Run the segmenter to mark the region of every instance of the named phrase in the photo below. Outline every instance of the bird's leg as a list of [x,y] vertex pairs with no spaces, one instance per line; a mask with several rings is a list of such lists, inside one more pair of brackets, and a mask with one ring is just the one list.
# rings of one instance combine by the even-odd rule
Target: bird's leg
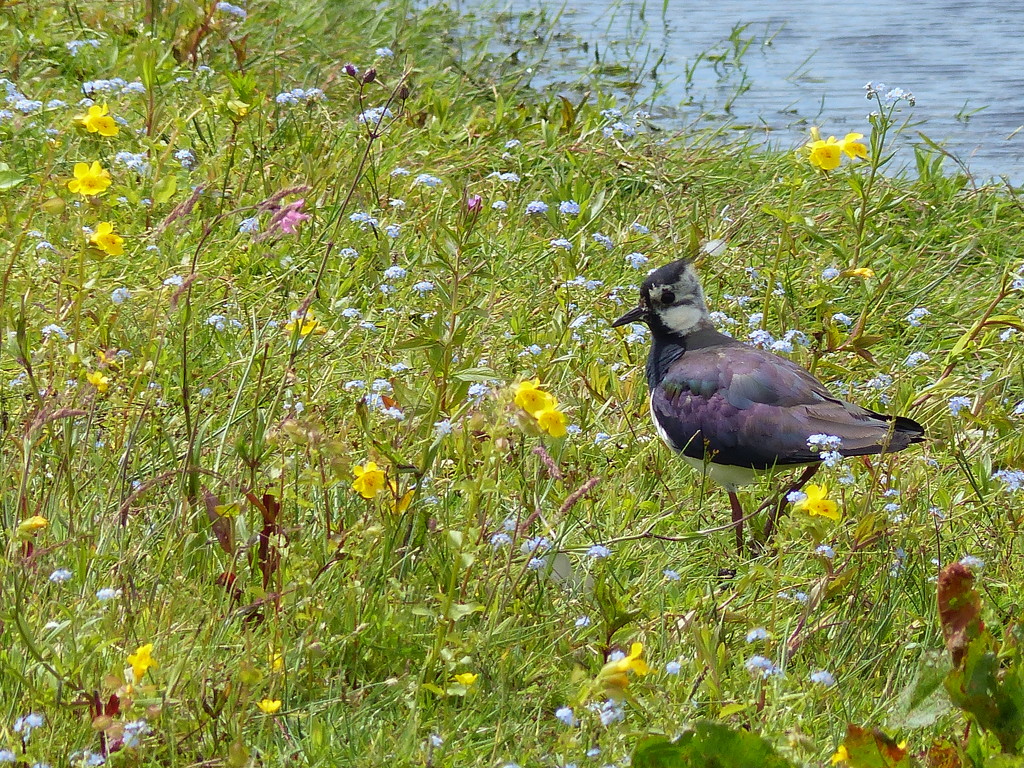
[[736,541],[738,554],[742,556],[744,552],[743,523],[744,513],[738,497],[736,493],[732,491],[728,491],[732,514],[732,519],[735,529]]
[[[801,490],[806,483],[814,476],[820,465],[816,463],[806,467],[801,476],[778,497],[774,508],[769,516],[764,529],[763,539],[764,543],[770,541],[778,521],[782,516],[790,494]],[[762,509],[772,505],[770,500],[763,505]]]

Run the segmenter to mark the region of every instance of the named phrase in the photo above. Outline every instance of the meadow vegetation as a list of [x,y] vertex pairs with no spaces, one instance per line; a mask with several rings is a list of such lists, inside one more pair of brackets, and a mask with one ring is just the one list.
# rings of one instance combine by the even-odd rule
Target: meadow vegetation
[[[0,558],[0,762],[53,765],[624,765],[641,742],[634,765],[683,759],[651,734],[735,744],[736,764],[973,765],[1014,764],[1021,713],[1016,654],[1024,451],[1021,331],[1023,209],[1015,187],[977,185],[933,146],[919,147],[914,174],[886,172],[911,96],[887,89],[870,92],[859,134],[790,151],[763,151],[698,121],[680,130],[596,90],[576,101],[523,88],[528,59],[496,54],[491,40],[468,38],[452,10],[410,3],[259,1],[250,3],[1,2],[3,110],[0,114]],[[835,515],[792,510],[762,553],[737,556],[724,493],[674,458],[655,436],[646,410],[646,328],[611,329],[649,269],[688,254],[696,259],[720,328],[798,361],[851,401],[920,420],[931,440],[896,456],[839,462],[818,475]],[[930,680],[985,658],[990,682],[953,703]],[[953,606],[940,622],[935,581],[948,564]],[[782,483],[779,476],[746,494],[753,507]]]

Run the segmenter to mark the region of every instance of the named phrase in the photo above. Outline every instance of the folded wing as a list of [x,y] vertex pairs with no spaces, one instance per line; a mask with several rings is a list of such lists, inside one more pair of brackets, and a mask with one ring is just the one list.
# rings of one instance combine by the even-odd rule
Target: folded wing
[[676,449],[691,457],[759,469],[819,461],[819,451],[808,446],[808,438],[818,433],[841,438],[840,454],[849,456],[898,451],[923,439],[924,429],[913,420],[879,414],[836,398],[808,372],[788,360],[761,350],[739,344],[688,351],[676,361],[651,395],[651,410],[666,440]]

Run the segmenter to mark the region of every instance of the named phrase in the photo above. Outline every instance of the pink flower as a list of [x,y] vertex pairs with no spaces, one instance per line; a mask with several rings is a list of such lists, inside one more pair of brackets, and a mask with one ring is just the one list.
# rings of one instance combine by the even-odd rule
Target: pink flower
[[303,221],[311,219],[311,216],[300,212],[300,210],[304,204],[304,199],[299,199],[283,207],[273,218],[270,224],[271,228],[276,223],[282,233],[289,234],[297,234],[296,227]]
[[299,199],[281,206],[276,204],[265,207],[274,211],[265,231],[259,234],[255,239],[261,241],[277,237],[284,234],[291,235],[297,234],[297,226],[304,221],[311,219],[310,215],[300,212],[304,204],[304,199]]
[[482,198],[478,195],[473,195],[466,199],[466,207],[468,212],[472,214],[479,213],[482,208]]

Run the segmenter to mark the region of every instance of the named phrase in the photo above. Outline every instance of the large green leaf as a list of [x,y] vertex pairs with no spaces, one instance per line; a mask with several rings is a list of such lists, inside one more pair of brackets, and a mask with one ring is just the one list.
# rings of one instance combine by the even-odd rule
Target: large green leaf
[[1024,678],[1019,657],[1015,654],[1011,662],[1004,669],[994,648],[991,636],[987,632],[970,642],[960,666],[947,675],[945,686],[952,702],[973,717],[979,726],[996,736],[1004,752],[1018,755],[1024,736]]
[[896,710],[889,722],[891,727],[897,729],[920,728],[929,726],[951,709],[952,705],[943,683],[951,668],[947,653],[935,650],[923,655],[913,678],[897,699]]
[[756,734],[743,730],[734,730],[724,725],[710,721],[699,721],[689,730],[674,741],[662,736],[649,736],[640,741],[633,752],[632,761],[633,768],[793,768],[794,763],[779,755],[770,743]]
[[900,744],[879,729],[867,729],[851,723],[847,727],[846,737],[838,754],[850,768],[901,768],[909,764],[908,752],[904,744]]

